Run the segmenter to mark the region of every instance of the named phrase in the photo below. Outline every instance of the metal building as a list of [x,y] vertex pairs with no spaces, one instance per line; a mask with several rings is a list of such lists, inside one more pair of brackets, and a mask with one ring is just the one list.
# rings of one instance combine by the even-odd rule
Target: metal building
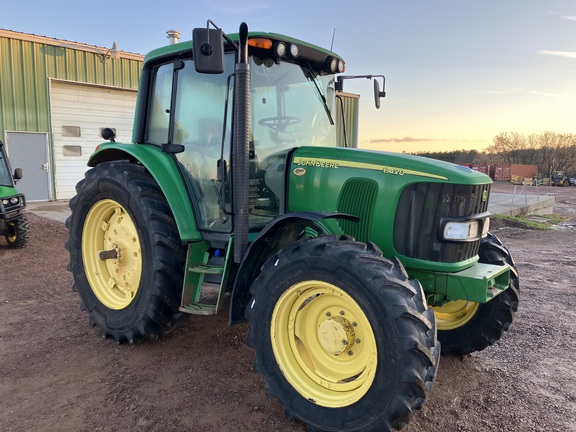
[[23,192],[29,201],[70,199],[75,193],[74,188],[87,169],[86,162],[97,145],[102,142],[101,129],[107,126],[115,129],[119,141],[131,141],[133,120],[139,77],[144,55],[119,51],[115,42],[111,49],[63,40],[0,29],[0,140],[5,142],[13,167],[22,167],[25,176],[18,184],[19,191]]

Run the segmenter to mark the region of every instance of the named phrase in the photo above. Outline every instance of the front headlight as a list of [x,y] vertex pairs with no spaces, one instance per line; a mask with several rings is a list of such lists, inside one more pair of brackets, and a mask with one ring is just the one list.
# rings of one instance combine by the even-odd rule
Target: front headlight
[[482,232],[482,238],[486,237],[489,231],[490,225],[490,219],[488,216],[484,221]]
[[450,241],[471,241],[479,239],[480,229],[480,220],[475,220],[473,221],[451,221],[446,223],[444,227],[443,234],[444,239]]

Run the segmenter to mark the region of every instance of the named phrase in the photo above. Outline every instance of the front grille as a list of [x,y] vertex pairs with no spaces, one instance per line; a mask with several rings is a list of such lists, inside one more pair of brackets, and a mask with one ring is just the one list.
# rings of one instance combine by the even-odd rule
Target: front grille
[[[17,195],[3,198],[0,199],[0,218],[1,218],[7,221],[11,220],[18,216],[21,210],[25,207],[25,203],[24,196],[21,194]],[[18,198],[18,201],[15,203],[10,203],[11,198]],[[6,203],[3,202],[6,201]]]
[[477,254],[480,241],[466,242],[442,242],[439,233],[442,218],[449,217],[468,217],[487,212],[490,184],[476,185],[462,185],[427,183],[419,183],[407,187],[402,193],[397,208],[394,225],[394,247],[398,253],[407,257],[425,260],[450,263],[463,261],[473,257]]

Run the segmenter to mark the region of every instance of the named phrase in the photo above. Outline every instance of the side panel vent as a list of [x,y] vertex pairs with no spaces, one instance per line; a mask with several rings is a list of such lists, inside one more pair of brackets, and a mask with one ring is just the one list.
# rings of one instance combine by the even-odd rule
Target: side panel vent
[[370,239],[370,234],[378,191],[378,185],[374,180],[363,178],[351,178],[345,182],[340,193],[337,204],[337,211],[357,216],[362,220],[358,222],[343,220],[339,220],[340,228],[347,234],[353,236],[356,240],[365,242]]

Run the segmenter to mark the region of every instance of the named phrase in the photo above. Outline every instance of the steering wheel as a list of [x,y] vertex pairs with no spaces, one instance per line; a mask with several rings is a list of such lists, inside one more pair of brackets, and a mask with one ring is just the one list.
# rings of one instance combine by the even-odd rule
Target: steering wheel
[[257,122],[260,125],[266,126],[270,128],[275,132],[280,132],[284,131],[288,127],[300,123],[301,119],[297,117],[291,116],[278,116],[274,117],[263,118]]

